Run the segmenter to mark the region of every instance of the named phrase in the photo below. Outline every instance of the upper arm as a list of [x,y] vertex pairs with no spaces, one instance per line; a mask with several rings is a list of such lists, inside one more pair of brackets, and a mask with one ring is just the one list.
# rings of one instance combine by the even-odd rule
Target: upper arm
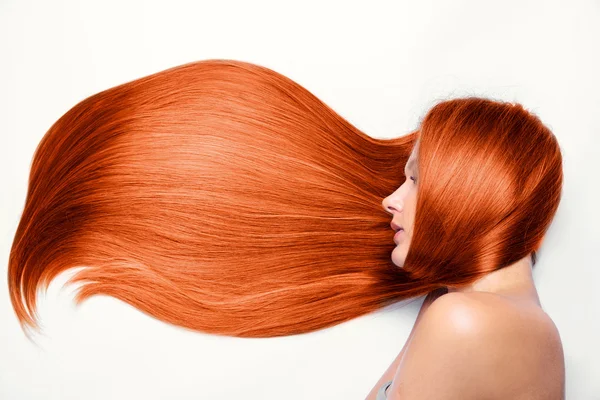
[[415,333],[398,368],[394,382],[388,391],[388,400],[466,399],[481,399],[495,392],[496,382],[507,382],[508,377],[502,377],[514,362],[510,357],[515,357],[505,350],[506,342],[511,340],[509,330],[501,319],[491,317],[488,306],[462,293],[448,293],[433,303],[419,325],[415,329]]

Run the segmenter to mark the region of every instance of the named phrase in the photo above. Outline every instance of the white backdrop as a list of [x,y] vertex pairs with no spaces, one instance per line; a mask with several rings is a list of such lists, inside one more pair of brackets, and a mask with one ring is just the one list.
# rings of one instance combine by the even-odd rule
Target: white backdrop
[[237,59],[267,66],[299,82],[371,137],[393,137],[408,133],[434,102],[447,97],[473,94],[521,102],[540,117],[557,135],[564,154],[564,192],[560,208],[542,248],[534,275],[543,306],[559,328],[565,350],[567,400],[600,399],[600,290],[600,263],[594,258],[600,241],[599,193],[600,151],[600,1],[387,1],[271,1],[168,1],[44,1],[0,0],[0,338],[0,399],[79,399],[283,399],[363,399],[404,345],[424,297],[420,297],[405,307],[394,307],[312,334],[270,339],[225,338],[191,332],[161,323],[112,298],[94,297],[78,308],[72,304],[72,289],[59,290],[70,274],[62,274],[39,304],[46,335],[38,338],[38,347],[27,341],[10,306],[6,278],[8,255],[25,199],[29,169],[34,149],[52,123],[79,101],[102,90],[182,63],[211,58]]

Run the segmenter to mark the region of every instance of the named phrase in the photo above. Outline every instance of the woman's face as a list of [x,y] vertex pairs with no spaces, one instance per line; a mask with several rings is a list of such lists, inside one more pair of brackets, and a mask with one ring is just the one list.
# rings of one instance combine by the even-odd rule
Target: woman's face
[[414,150],[405,166],[405,172],[406,178],[403,184],[395,191],[383,200],[382,203],[384,210],[392,215],[392,222],[396,225],[403,228],[405,230],[395,235],[393,240],[396,244],[391,256],[392,262],[399,267],[403,267],[410,244],[412,236],[416,201],[417,188],[416,183],[418,180],[416,174],[415,163],[416,159]]

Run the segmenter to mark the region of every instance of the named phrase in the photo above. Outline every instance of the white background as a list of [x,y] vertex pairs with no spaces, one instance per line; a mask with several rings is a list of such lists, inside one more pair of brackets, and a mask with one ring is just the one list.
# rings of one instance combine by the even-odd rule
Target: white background
[[539,115],[558,137],[563,153],[565,181],[562,202],[541,251],[534,275],[543,306],[559,328],[565,350],[567,400],[600,399],[600,264],[596,255],[600,239],[599,195],[600,121],[600,1],[415,1],[407,2],[347,1],[237,1],[156,2],[148,1],[18,1],[0,0],[0,399],[126,399],[363,399],[401,349],[409,333],[423,298],[418,298],[406,307],[392,307],[317,333],[280,338],[262,339],[224,338],[187,331],[159,322],[112,298],[95,297],[77,308],[72,304],[72,290],[59,288],[70,275],[64,274],[53,283],[40,308],[46,336],[38,338],[37,347],[25,339],[9,303],[6,278],[7,256],[23,208],[32,153],[51,124],[80,100],[107,88],[187,62],[212,58],[228,58],[257,63],[281,72],[309,89],[357,127],[373,137],[396,137],[412,130],[429,107],[442,98],[472,94],[517,101]]

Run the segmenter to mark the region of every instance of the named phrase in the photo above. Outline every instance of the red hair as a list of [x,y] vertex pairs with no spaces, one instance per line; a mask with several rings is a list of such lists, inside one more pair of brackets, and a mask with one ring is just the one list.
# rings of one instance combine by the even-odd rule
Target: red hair
[[[79,283],[76,302],[97,294],[111,295],[165,322],[208,333],[246,337],[266,337],[304,333],[338,324],[407,298],[423,295],[437,288],[467,284],[492,271],[514,263],[538,249],[559,204],[562,185],[562,160],[559,146],[553,133],[520,105],[479,98],[454,99],[437,104],[427,113],[417,131],[395,139],[375,139],[360,131],[300,85],[268,68],[234,60],[206,60],[175,67],[102,91],[78,103],[53,124],[36,149],[32,162],[26,201],[10,252],[8,276],[11,301],[22,327],[39,329],[35,294],[61,272],[74,267],[84,267],[68,281]],[[419,184],[413,237],[404,268],[395,267],[390,258],[394,245],[389,216],[380,203],[402,183],[404,165],[417,142]]]

